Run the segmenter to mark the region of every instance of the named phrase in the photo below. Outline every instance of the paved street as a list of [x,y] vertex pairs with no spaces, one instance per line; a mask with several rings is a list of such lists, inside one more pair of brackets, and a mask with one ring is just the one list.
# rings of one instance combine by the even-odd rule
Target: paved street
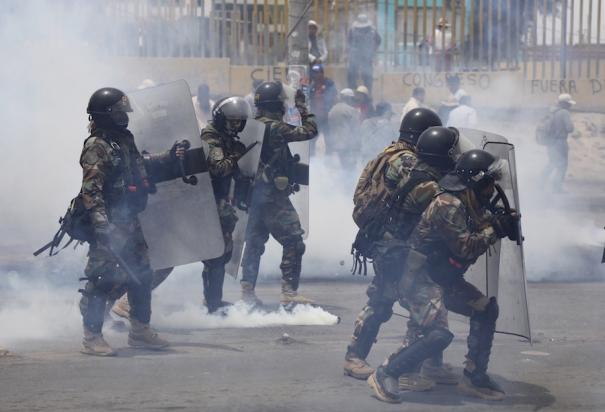
[[[161,332],[174,343],[171,351],[158,353],[132,350],[126,346],[127,333],[110,331],[105,336],[120,351],[117,358],[92,358],[79,353],[78,314],[68,313],[64,332],[55,336],[25,340],[10,348],[15,355],[0,358],[0,411],[177,411],[360,411],[383,410],[430,411],[466,411],[605,410],[605,338],[602,330],[605,307],[602,303],[605,287],[604,283],[550,284],[531,284],[529,290],[532,323],[535,342],[533,347],[517,338],[497,335],[493,351],[492,374],[509,395],[504,402],[489,403],[460,396],[454,387],[439,386],[431,392],[405,395],[402,405],[384,404],[372,398],[367,383],[342,376],[343,356],[356,313],[362,307],[365,282],[340,280],[306,282],[303,291],[321,303],[330,303],[329,310],[342,318],[341,323],[333,326],[274,326],[251,328],[220,327],[223,320],[205,317],[198,324],[209,324],[212,328],[197,327],[197,320],[183,314],[185,309],[178,299],[195,299],[197,288],[189,288],[179,297],[172,293],[178,285],[177,281],[168,282],[164,298],[159,288],[154,305],[154,316],[159,320]],[[406,319],[394,316],[382,331],[368,361],[376,365],[399,344]],[[460,372],[465,348],[466,324],[453,316],[450,322],[457,337],[446,353],[446,359]],[[259,295],[266,301],[277,301],[277,283],[259,285]],[[237,283],[229,281],[227,285],[227,299],[236,300]],[[180,327],[171,327],[165,323],[171,319]],[[159,316],[170,311],[174,317]],[[69,304],[76,310],[73,298]],[[56,303],[65,306],[64,299]]]

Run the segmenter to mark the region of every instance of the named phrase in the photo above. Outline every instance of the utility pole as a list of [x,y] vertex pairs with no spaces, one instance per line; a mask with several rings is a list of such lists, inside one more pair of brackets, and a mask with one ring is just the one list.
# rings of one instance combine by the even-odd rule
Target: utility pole
[[288,3],[289,17],[289,33],[287,44],[287,65],[297,65],[308,66],[308,26],[308,12],[313,0],[286,0]]

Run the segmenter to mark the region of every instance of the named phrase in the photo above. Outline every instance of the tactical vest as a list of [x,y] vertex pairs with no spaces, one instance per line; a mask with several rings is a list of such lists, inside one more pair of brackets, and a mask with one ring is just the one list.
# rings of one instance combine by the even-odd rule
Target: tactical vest
[[110,157],[112,166],[106,177],[103,190],[107,211],[111,220],[118,219],[129,219],[143,211],[146,207],[150,186],[143,160],[134,143],[134,138],[129,131],[117,137],[112,137],[112,132],[98,129],[85,140],[95,137],[102,139],[108,146],[108,153]]

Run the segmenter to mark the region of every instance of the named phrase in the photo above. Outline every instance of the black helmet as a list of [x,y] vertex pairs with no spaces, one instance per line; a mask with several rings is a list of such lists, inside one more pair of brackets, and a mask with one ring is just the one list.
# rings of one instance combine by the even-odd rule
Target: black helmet
[[416,153],[419,158],[430,165],[437,167],[442,170],[446,171],[453,168],[460,153],[458,148],[459,134],[457,129],[454,128],[438,127],[429,128],[422,133],[418,139],[416,146]]
[[255,106],[260,109],[264,109],[271,112],[276,112],[284,110],[283,106],[285,98],[282,84],[278,82],[262,82],[257,88],[255,92],[254,101]]
[[[247,120],[251,115],[251,110],[249,105],[244,98],[236,96],[223,98],[216,102],[212,110],[213,125],[220,131],[232,136],[235,136],[244,129]],[[235,128],[228,127],[227,121],[231,120],[240,121],[239,126]]]
[[107,87],[100,89],[93,93],[89,100],[87,112],[94,121],[106,126],[115,126],[125,128],[128,126],[128,116],[126,113],[133,111],[128,98],[121,90],[114,88]]
[[502,179],[502,164],[491,153],[478,149],[472,149],[462,154],[457,161],[454,171],[450,173],[441,179],[440,184],[444,189],[452,191],[460,191],[466,188],[477,189],[487,183]]
[[420,135],[429,127],[442,126],[441,120],[435,111],[425,108],[416,108],[408,112],[403,118],[399,129],[400,133],[399,139],[415,145]]

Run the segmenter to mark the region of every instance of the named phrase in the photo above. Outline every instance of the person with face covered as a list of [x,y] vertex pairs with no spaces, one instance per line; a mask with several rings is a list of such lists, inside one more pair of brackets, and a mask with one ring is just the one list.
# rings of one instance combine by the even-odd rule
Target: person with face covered
[[[228,97],[217,101],[212,109],[212,119],[206,127],[201,131],[201,139],[208,143],[209,149],[207,156],[207,162],[217,205],[219,217],[225,245],[225,253],[220,257],[204,261],[204,268],[202,272],[204,303],[209,313],[213,313],[230,304],[222,300],[225,271],[225,266],[231,259],[233,247],[232,235],[238,219],[234,208],[229,197],[231,188],[236,179],[244,178],[238,172],[238,161],[246,151],[246,147],[239,140],[238,134],[243,130],[250,115],[250,108],[244,97]],[[113,309],[114,313],[127,319],[131,310],[127,297],[123,296],[116,304]],[[154,272],[152,283],[152,289],[156,289],[168,276],[173,269],[167,269]]]
[[285,110],[285,94],[282,84],[278,82],[265,82],[258,87],[255,94],[255,103],[257,110],[256,119],[263,122],[266,126],[257,179],[254,186],[246,235],[246,244],[242,260],[243,276],[241,282],[243,300],[249,302],[258,302],[254,292],[260,264],[260,260],[270,235],[274,237],[283,249],[282,260],[280,266],[282,273],[282,291],[280,300],[283,305],[312,302],[298,294],[302,262],[305,246],[302,236],[304,232],[301,226],[300,219],[289,197],[296,189],[296,182],[291,181],[288,171],[293,159],[288,143],[307,141],[317,137],[318,131],[314,116],[307,109],[304,95],[301,90],[296,91],[295,104],[303,123],[299,126],[292,126],[283,121]]
[[227,304],[222,301],[223,284],[225,273],[225,266],[231,259],[233,247],[232,235],[238,219],[234,208],[229,198],[230,190],[236,179],[242,178],[238,172],[238,160],[245,154],[246,146],[239,141],[238,134],[243,131],[250,113],[250,107],[243,97],[229,97],[216,102],[212,110],[212,121],[201,131],[201,139],[209,144],[208,165],[218,209],[219,216],[225,244],[225,253],[220,257],[204,261],[204,269],[202,273],[204,300],[210,314]]
[[407,290],[406,297],[418,313],[423,313],[421,334],[414,342],[403,346],[389,357],[369,378],[368,382],[380,400],[393,403],[400,402],[397,379],[400,375],[416,368],[420,362],[449,346],[453,336],[441,321],[446,309],[470,318],[470,329],[467,341],[468,349],[462,380],[459,385],[460,390],[469,395],[488,400],[502,400],[506,393],[486,374],[499,310],[496,298],[483,295],[478,289],[464,279],[464,274],[473,263],[501,238],[518,239],[516,212],[506,213],[491,206],[490,202],[494,194],[496,182],[502,174],[502,164],[489,153],[481,150],[473,149],[461,155],[454,170],[440,180],[441,191],[435,195],[410,236],[410,248],[400,288]]
[[[151,284],[153,273],[150,267],[146,244],[137,215],[145,209],[148,194],[153,192],[153,186],[149,179],[145,166],[146,161],[136,147],[133,134],[128,130],[128,112],[133,112],[128,99],[122,91],[108,87],[97,90],[91,97],[88,106],[90,136],[85,141],[80,159],[83,175],[80,197],[89,217],[92,233],[84,279],[87,283],[81,293],[80,309],[83,317],[84,335],[82,353],[90,355],[105,356],[115,355],[114,351],[104,339],[102,333],[107,301],[126,292],[131,306],[130,314],[131,326],[128,341],[129,346],[151,349],[162,349],[170,345],[149,326],[151,313]],[[149,156],[148,161],[160,164],[174,161],[184,153],[176,145],[167,153]],[[116,256],[120,256],[132,273],[136,274],[136,279],[124,269]]]

